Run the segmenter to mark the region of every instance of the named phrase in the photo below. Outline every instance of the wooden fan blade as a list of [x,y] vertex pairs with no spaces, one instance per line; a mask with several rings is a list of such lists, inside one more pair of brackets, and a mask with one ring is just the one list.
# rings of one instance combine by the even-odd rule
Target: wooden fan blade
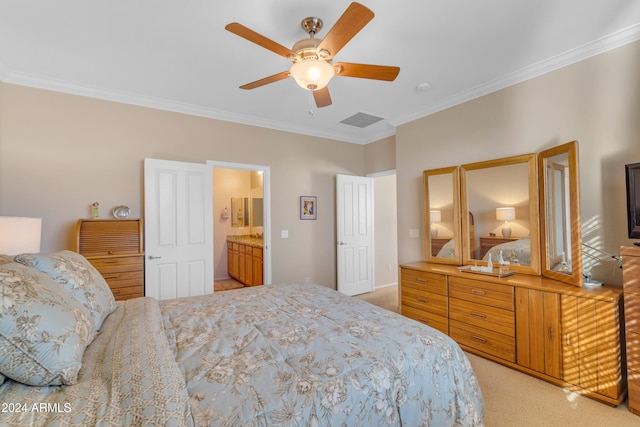
[[329,52],[329,57],[326,59],[331,59],[374,17],[374,13],[370,9],[354,1],[347,9],[327,34],[318,47],[318,51],[325,50]]
[[286,58],[292,55],[296,56],[295,52],[250,29],[238,23],[234,22],[225,26],[225,29],[243,38]]
[[247,90],[252,89],[263,86],[267,84],[279,81],[290,77],[289,70],[282,72],[262,79],[240,86],[241,89],[245,89]]
[[319,108],[325,107],[331,105],[332,103],[331,97],[327,85],[324,88],[313,91],[313,94],[316,105]]
[[340,76],[362,78],[389,81],[394,81],[400,71],[400,67],[350,63],[335,63],[333,64],[336,69],[336,76]]

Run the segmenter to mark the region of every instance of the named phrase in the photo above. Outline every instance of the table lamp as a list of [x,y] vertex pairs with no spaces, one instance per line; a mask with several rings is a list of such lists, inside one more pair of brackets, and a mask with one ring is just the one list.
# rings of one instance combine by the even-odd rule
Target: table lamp
[[433,239],[437,238],[438,230],[435,226],[435,224],[441,222],[441,211],[439,210],[430,210],[431,232],[431,238]]
[[0,216],[0,254],[11,255],[17,255],[23,253],[40,253],[41,230],[42,218],[10,217]]
[[512,231],[507,221],[511,221],[515,219],[515,207],[503,207],[501,208],[496,208],[496,219],[505,221],[502,230],[502,234],[504,238],[510,238]]

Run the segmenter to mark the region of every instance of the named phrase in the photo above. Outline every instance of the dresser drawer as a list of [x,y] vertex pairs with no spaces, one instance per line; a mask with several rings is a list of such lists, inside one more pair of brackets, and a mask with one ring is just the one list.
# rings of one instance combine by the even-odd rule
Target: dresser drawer
[[461,322],[451,319],[449,334],[458,344],[472,348],[480,351],[506,360],[512,362],[516,362],[515,351],[515,338],[486,329]]
[[511,337],[515,337],[515,324],[514,313],[511,311],[463,300],[451,297],[449,303],[450,319],[476,326],[503,334]]
[[626,331],[626,346],[627,362],[627,366],[629,370],[635,370],[640,372],[640,334],[635,332]]
[[416,309],[428,311],[435,314],[446,317],[448,316],[448,303],[446,295],[443,295],[414,288],[405,286],[402,286],[402,304],[408,306],[416,308]]
[[627,289],[625,285],[624,294],[624,306],[625,326],[627,331],[635,332],[640,334],[640,295],[636,295],[627,293]]
[[449,277],[449,293],[451,297],[512,311],[514,310],[514,290],[513,286],[478,281],[470,279],[454,277]]
[[88,258],[91,264],[102,274],[119,272],[124,271],[144,270],[144,261],[143,256],[127,256],[129,257]]
[[420,310],[410,306],[402,305],[402,314],[407,317],[415,320],[432,327],[446,334],[450,333],[449,332],[448,323],[447,318],[433,313],[422,310]]
[[111,290],[114,296],[115,300],[122,300],[139,297],[144,297],[144,286],[129,286],[131,287],[111,288]]
[[407,269],[401,269],[401,284],[403,288],[405,287],[423,290],[447,296],[447,281],[446,276],[438,274],[430,273]]

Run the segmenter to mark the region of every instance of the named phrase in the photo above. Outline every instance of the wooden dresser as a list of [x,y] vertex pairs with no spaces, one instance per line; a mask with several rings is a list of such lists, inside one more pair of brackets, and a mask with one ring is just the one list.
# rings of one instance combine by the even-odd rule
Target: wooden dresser
[[[626,396],[626,382],[621,327],[622,288],[605,286],[598,289],[584,289],[539,276],[517,274],[502,278],[459,271],[456,266],[419,262],[401,266],[401,314],[427,324],[448,334],[465,350],[614,406],[619,405]],[[640,280],[636,271],[636,282],[639,302],[637,314],[640,318]]]
[[631,412],[640,415],[640,247],[634,246],[623,246],[620,251],[623,261],[624,304],[625,318],[628,382],[629,408]]
[[106,280],[112,291],[116,300],[122,300],[144,296],[144,271],[143,228],[142,219],[79,219],[77,226],[77,252],[81,254],[91,262]]

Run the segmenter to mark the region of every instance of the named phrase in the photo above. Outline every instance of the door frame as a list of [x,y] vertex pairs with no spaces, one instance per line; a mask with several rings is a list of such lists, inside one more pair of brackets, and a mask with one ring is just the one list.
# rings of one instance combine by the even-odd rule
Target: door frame
[[[211,160],[207,160],[205,164],[213,166],[212,168],[230,169],[252,171],[261,171],[263,174],[263,218],[264,222],[263,227],[263,281],[264,285],[268,285],[272,283],[272,270],[271,266],[272,262],[271,249],[271,206],[270,183],[270,166],[248,164]],[[213,192],[215,192],[216,183],[213,181]],[[213,213],[220,210],[213,206]]]

